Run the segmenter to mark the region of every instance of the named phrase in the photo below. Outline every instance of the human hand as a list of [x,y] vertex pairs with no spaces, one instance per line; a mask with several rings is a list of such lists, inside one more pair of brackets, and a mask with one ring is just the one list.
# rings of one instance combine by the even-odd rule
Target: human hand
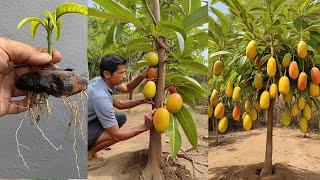
[[[8,114],[14,114],[22,112],[27,110],[27,97],[19,100],[12,100],[11,97],[22,96],[27,96],[29,92],[16,89],[15,85],[15,81],[22,75],[29,72],[34,70],[43,68],[43,66],[52,63],[54,64],[59,62],[61,59],[61,54],[57,51],[53,51],[53,58],[48,54],[46,48],[36,48],[21,42],[8,39],[0,36],[0,116]],[[14,65],[19,65],[15,68]]]
[[153,125],[153,115],[156,110],[155,108],[154,110],[150,111],[145,114],[145,121],[144,125],[149,129],[152,129]]

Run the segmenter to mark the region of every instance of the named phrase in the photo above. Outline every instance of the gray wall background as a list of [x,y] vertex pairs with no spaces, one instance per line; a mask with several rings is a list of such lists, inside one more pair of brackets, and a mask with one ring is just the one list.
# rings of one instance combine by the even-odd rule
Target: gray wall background
[[[0,117],[0,178],[78,178],[75,157],[72,149],[73,141],[73,131],[72,128],[62,150],[58,151],[51,147],[38,130],[35,125],[31,125],[31,119],[27,117],[19,135],[20,143],[30,147],[30,150],[21,147],[21,153],[23,154],[30,171],[27,171],[18,155],[15,138],[15,132],[18,127],[20,120],[26,115],[22,113],[18,115],[9,115]],[[8,38],[25,42],[35,46],[39,46],[46,47],[46,34],[44,28],[39,27],[36,38],[32,39],[30,34],[29,25],[23,27],[20,31],[16,28],[18,23],[24,18],[31,16],[37,16],[43,18],[43,14],[46,9],[53,11],[58,4],[65,2],[74,2],[86,5],[86,0],[21,0],[2,0],[0,3],[0,10],[1,14],[0,21],[0,34]],[[87,76],[87,60],[86,56],[87,38],[87,18],[81,15],[73,14],[62,15],[63,23],[61,37],[60,41],[56,42],[54,48],[60,51],[62,55],[62,61],[59,66],[62,68],[69,67],[75,69],[75,72],[83,76]],[[42,118],[39,124],[48,138],[57,146],[62,140],[67,130],[67,122],[70,115],[59,99],[55,98],[50,98],[50,104],[54,107],[51,119]],[[80,168],[81,178],[87,178],[87,166],[86,159],[87,146],[80,138],[79,134],[77,134],[77,143],[76,147]],[[81,121],[85,122],[86,111],[86,102],[77,105],[84,108],[81,114]],[[87,131],[87,127],[83,122],[84,125],[85,136]],[[74,97],[78,101],[79,96]]]

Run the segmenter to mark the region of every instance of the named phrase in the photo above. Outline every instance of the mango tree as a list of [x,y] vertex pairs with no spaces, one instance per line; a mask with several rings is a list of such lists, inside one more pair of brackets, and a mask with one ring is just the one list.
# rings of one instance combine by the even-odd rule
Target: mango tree
[[[193,148],[197,147],[198,136],[194,120],[189,110],[186,105],[194,109],[196,105],[196,99],[204,99],[204,89],[197,81],[190,76],[193,73],[205,74],[209,71],[201,54],[206,47],[207,37],[206,28],[202,25],[207,22],[207,14],[208,10],[206,5],[202,4],[200,0],[194,1],[187,0],[175,1],[165,1],[161,2],[156,0],[148,1],[144,0],[132,1],[126,0],[119,2],[111,0],[96,0],[94,1],[98,8],[89,8],[89,15],[105,19],[110,26],[105,41],[108,45],[102,50],[106,53],[114,52],[119,53],[116,47],[125,47],[129,54],[146,52],[145,59],[133,62],[138,67],[142,68],[152,67],[157,69],[157,77],[156,84],[152,81],[148,81],[143,89],[144,94],[146,98],[153,98],[155,103],[153,108],[157,108],[154,118],[154,124],[155,128],[150,131],[149,150],[149,155],[147,164],[141,175],[142,179],[164,179],[161,169],[162,153],[162,148],[161,133],[166,130],[170,140],[170,150],[171,156],[175,159],[178,152],[181,146],[181,137],[178,127],[179,123]],[[123,37],[127,33],[131,33],[131,37]]]
[[[266,112],[267,130],[265,161],[260,175],[264,177],[272,174],[272,137],[274,121],[274,104],[284,102],[284,109],[279,119],[280,123],[284,126],[289,126],[293,118],[299,119],[298,126],[304,135],[308,130],[308,126],[315,117],[312,118],[312,108],[320,108],[319,94],[320,67],[319,54],[319,40],[318,36],[320,32],[318,21],[320,4],[316,1],[286,1],[282,0],[270,1],[252,1],[222,0],[221,2],[229,8],[228,12],[222,12],[212,6],[211,10],[215,16],[209,18],[210,23],[209,34],[212,41],[208,43],[212,53],[210,57],[214,75],[212,83],[219,83],[223,79],[220,91],[218,91],[219,97],[213,92],[211,104],[214,108],[213,116],[219,120],[219,131],[224,132],[229,124],[225,114],[225,106],[233,110],[232,118],[238,122],[241,118],[244,130],[251,130],[253,121],[257,118],[257,113],[261,109]],[[239,113],[243,111],[242,118]]]

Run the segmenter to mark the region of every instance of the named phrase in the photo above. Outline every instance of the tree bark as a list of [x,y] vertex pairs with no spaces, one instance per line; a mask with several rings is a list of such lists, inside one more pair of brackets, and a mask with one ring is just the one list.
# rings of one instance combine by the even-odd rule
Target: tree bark
[[[148,160],[145,168],[142,172],[141,179],[150,180],[160,180],[165,179],[160,167],[161,167],[162,153],[162,148],[161,135],[154,128],[150,130],[149,149]],[[156,87],[157,91],[154,101],[155,103],[153,108],[158,108],[162,106],[164,97],[165,77],[165,68],[166,52],[164,48],[158,44],[157,40],[155,43],[159,58],[158,67],[158,78],[156,83]],[[152,11],[154,19],[155,17],[156,22],[160,22],[160,9],[159,0],[153,0],[153,6]],[[165,44],[165,37],[159,37],[159,42]]]
[[274,100],[272,100],[271,99],[269,108],[266,114],[267,124],[267,138],[266,145],[265,160],[264,165],[260,174],[260,176],[265,177],[269,175],[272,175],[272,156],[273,144],[272,140],[273,136],[273,109]]
[[216,137],[215,142],[218,143],[219,141],[219,137],[218,124],[218,120],[214,118],[213,119],[214,125],[215,135],[215,139]]

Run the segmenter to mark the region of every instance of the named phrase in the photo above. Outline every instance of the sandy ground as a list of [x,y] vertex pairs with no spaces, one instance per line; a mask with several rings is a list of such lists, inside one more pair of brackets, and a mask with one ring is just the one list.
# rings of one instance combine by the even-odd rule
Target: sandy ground
[[[225,179],[221,176],[229,167],[229,170],[236,165],[238,169],[245,166],[264,162],[266,135],[266,127],[244,132],[236,132],[227,134],[220,137],[221,144],[217,146],[213,146],[213,138],[209,143],[209,153],[208,160],[209,166],[208,175],[209,179]],[[299,130],[298,129],[282,128],[275,128],[273,138],[273,164],[279,163],[305,171],[315,174],[317,175],[312,178],[320,178],[320,134],[310,133],[307,138],[303,138]]]
[[[135,156],[137,156],[137,151],[148,149],[149,141],[149,131],[139,135],[126,141],[120,142],[110,147],[113,149],[109,151],[104,150],[98,153],[99,156],[107,159],[108,163],[104,166],[98,169],[92,170],[88,172],[88,178],[93,180],[94,179],[134,179],[128,170],[132,168],[138,168],[143,169],[143,167],[127,167],[130,166],[134,166]],[[194,170],[196,180],[197,179],[206,179],[207,175],[207,167],[208,163],[207,154],[207,141],[204,141],[202,137],[207,135],[207,114],[198,114],[194,113],[194,116],[197,121],[196,125],[198,130],[199,140],[199,145],[198,150],[190,150],[191,146],[188,141],[181,128],[180,133],[182,137],[182,145],[181,149],[186,150],[189,156],[193,157],[198,164],[195,164],[195,168],[199,170]],[[143,115],[147,111],[151,110],[151,105],[140,105],[140,106],[133,108],[129,111],[125,111],[128,117],[127,123],[123,127],[124,129],[133,127],[144,123]],[[192,163],[184,158],[178,158],[177,163],[185,166],[192,174],[193,172]],[[165,133],[162,134],[163,150],[164,153],[169,152],[169,146],[168,142],[169,140]],[[141,166],[141,164],[137,164],[136,166]],[[181,151],[180,154],[184,154]]]

